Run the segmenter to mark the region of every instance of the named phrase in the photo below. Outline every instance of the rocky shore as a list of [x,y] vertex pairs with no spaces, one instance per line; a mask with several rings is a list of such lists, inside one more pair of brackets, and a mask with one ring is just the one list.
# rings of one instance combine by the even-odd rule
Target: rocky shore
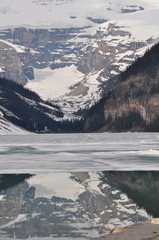
[[95,240],[159,240],[159,218],[155,219],[153,219],[149,222],[138,223],[136,224],[124,227],[117,227],[112,230],[109,235],[98,237],[100,238],[92,238]]

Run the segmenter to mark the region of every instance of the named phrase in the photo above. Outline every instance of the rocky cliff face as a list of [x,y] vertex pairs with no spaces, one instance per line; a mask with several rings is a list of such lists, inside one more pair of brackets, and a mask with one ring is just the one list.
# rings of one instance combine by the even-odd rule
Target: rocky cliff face
[[26,85],[25,84],[27,81],[26,77],[25,77],[20,59],[16,50],[11,44],[4,41],[0,41],[0,68],[1,68],[0,72],[0,76],[13,81],[22,85]]
[[[61,68],[73,64],[77,64],[81,49],[85,44],[83,39],[86,38],[88,39],[89,37],[85,32],[87,28],[81,28],[47,29],[34,29],[18,28],[3,30],[0,33],[0,38],[8,41],[12,43],[21,47],[22,46],[23,51],[18,51],[19,57],[24,67],[24,71],[29,80],[34,78],[34,74],[30,72],[31,78],[27,73],[27,69],[30,67],[40,69],[48,67],[52,69]],[[77,35],[79,40],[76,42]]]
[[106,80],[126,69],[126,67],[130,65],[140,54],[139,52],[150,44],[154,43],[156,40],[152,38],[148,39],[144,41],[135,40],[132,35],[129,29],[122,25],[117,24],[112,22],[108,22],[108,23],[101,25],[95,34],[93,44],[91,44],[87,48],[84,55],[81,59],[78,64],[78,69],[86,74],[90,73],[93,70],[97,71],[98,70],[103,70],[98,79],[102,81],[102,77],[105,75]]
[[119,81],[114,87],[112,91],[108,95],[108,96],[99,103],[86,120],[85,125],[85,130],[89,130],[95,123],[96,119],[98,120],[98,114],[100,111],[100,123],[98,129],[102,128],[102,131],[119,131],[130,130],[134,131],[139,130],[145,130],[156,131],[158,130],[158,126],[159,96],[158,92],[159,80],[159,76],[158,65],[159,67],[158,57],[159,45],[156,45],[140,59],[139,59],[130,67],[119,77]]

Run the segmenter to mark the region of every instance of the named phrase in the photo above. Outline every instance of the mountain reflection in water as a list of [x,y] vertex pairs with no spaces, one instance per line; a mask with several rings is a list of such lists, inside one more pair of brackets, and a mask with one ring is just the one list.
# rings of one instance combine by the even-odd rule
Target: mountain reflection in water
[[159,216],[158,212],[159,206],[159,172],[110,172],[86,172],[64,173],[59,173],[41,174],[32,176],[28,174],[0,175],[0,239],[6,240],[11,239],[43,239],[48,240],[53,238],[64,239],[89,239],[109,232],[114,226],[131,224],[140,221],[144,221],[150,219],[150,215]]

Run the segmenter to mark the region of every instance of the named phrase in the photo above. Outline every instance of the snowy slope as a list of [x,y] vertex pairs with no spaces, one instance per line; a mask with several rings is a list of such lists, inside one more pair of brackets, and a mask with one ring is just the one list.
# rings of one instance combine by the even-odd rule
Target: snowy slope
[[24,53],[25,52],[24,47],[19,45],[13,44],[10,42],[0,39],[0,43],[4,43],[13,48],[18,52],[16,53]]
[[66,0],[64,1],[52,0],[6,0],[0,3],[0,27],[13,26],[18,26],[27,25],[39,27],[44,26],[53,27],[84,26],[94,24],[86,17],[98,18],[111,19],[121,14],[125,9],[129,9],[129,11],[133,11],[140,10],[144,7],[151,9],[153,5],[158,6],[159,4],[157,1],[139,0],[126,0],[113,0],[109,1],[101,0]]
[[102,28],[106,30],[110,22],[111,23],[116,24],[116,26],[123,26],[124,31],[125,30],[127,30],[131,33],[131,37],[135,40],[142,41],[148,40],[147,39],[152,37],[155,38],[159,36],[159,30],[158,26],[159,20],[159,5],[158,8],[151,9],[129,14],[123,15],[122,16],[122,17],[114,19],[113,21],[108,21],[105,25],[105,23],[100,26]]
[[89,108],[89,102],[87,106],[88,99],[93,100],[92,104],[96,102],[99,98],[99,83],[96,79],[99,75],[101,71],[93,72],[86,76],[77,70],[77,66],[72,65],[71,66],[52,70],[50,68],[42,69],[34,69],[35,76],[35,80],[31,80],[26,84],[26,88],[28,88],[37,93],[45,100],[52,100],[57,101],[58,105],[62,108],[65,114],[65,118],[70,118],[74,117],[73,113],[77,111],[81,108]]
[[30,134],[30,133],[16,126],[10,122],[3,118],[3,115],[1,111],[0,112],[0,135],[23,135]]
[[36,92],[38,92],[42,98],[46,100],[51,99],[56,99],[64,95],[68,92],[69,92],[69,87],[81,81],[84,76],[84,74],[83,74],[77,70],[77,69],[74,65],[70,65],[72,66],[52,70],[49,68],[39,69],[35,69],[34,67],[34,72],[35,80],[33,80],[29,81],[26,85],[26,87]]

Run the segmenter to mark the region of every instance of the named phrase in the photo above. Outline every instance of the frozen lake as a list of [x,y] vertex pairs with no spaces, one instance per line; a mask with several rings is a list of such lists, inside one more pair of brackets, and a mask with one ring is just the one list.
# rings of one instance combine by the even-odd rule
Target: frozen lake
[[80,171],[98,171],[117,170],[115,171],[124,170],[159,170],[159,133],[100,133],[96,134],[50,134],[15,136],[0,136],[0,155],[1,173],[35,173],[58,172],[62,172],[69,171],[73,172]]

